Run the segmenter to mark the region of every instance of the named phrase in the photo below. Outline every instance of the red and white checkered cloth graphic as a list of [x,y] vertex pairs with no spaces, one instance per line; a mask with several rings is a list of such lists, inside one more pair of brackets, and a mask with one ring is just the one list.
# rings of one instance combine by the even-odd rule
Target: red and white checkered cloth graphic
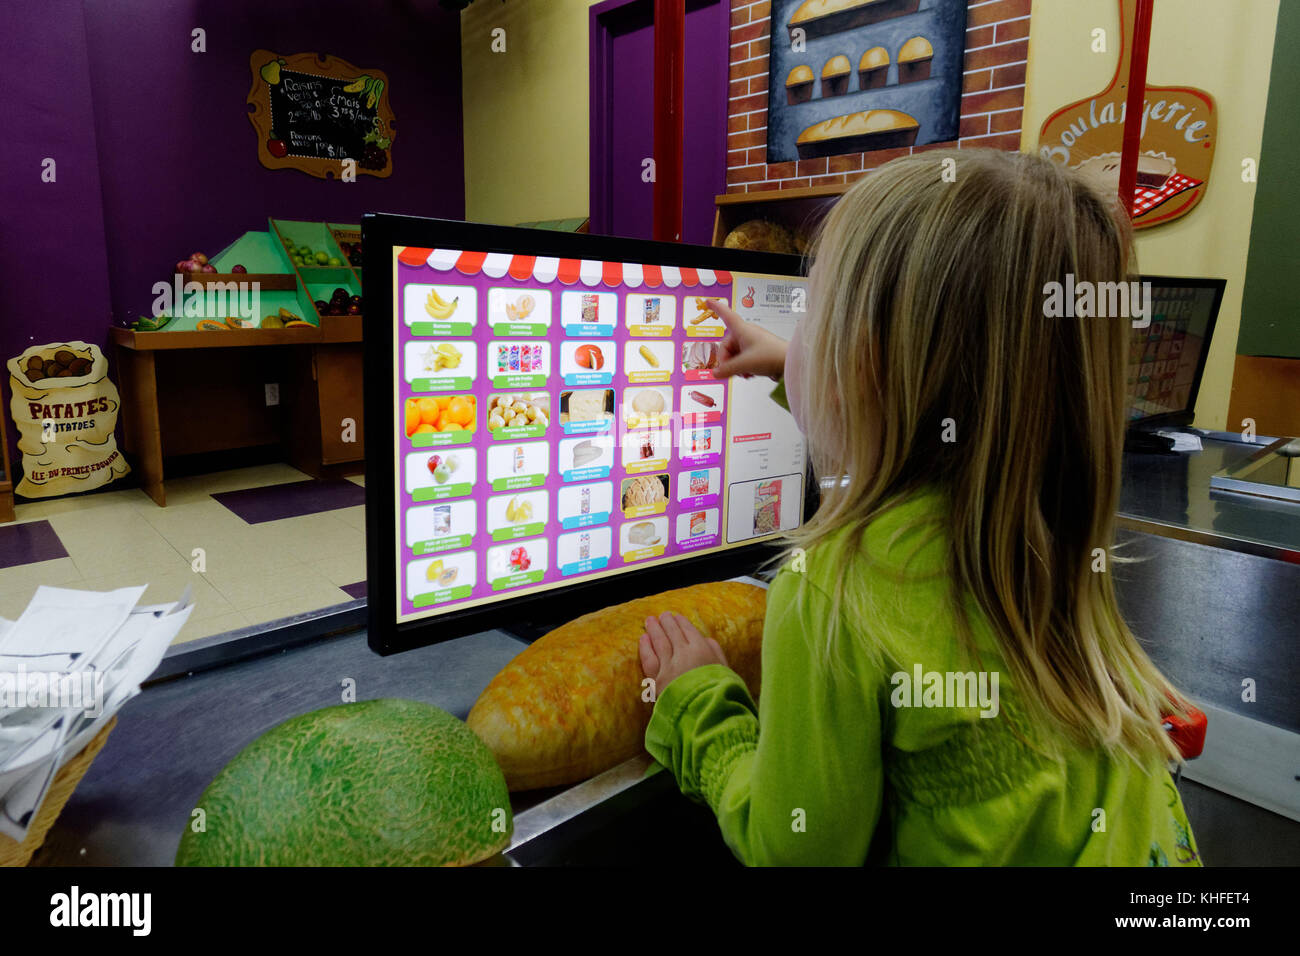
[[1204,180],[1195,180],[1175,172],[1160,190],[1142,186],[1136,186],[1131,215],[1135,218],[1148,212],[1178,194],[1203,184]]

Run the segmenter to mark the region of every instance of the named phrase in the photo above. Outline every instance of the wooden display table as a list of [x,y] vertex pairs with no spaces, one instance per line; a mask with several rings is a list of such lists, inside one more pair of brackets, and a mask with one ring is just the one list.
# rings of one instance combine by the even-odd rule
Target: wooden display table
[[[315,477],[351,470],[364,459],[362,319],[356,315],[324,318],[320,329],[249,329],[211,332],[140,332],[113,328],[126,448],[146,494],[165,507],[164,458],[278,444],[284,445],[290,464]],[[279,385],[279,405],[266,405],[267,384]],[[349,431],[345,419],[356,423]]]

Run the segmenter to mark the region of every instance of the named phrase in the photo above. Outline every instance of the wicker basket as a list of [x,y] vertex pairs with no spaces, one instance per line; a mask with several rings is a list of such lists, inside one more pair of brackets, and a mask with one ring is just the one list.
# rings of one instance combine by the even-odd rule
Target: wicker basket
[[104,745],[117,720],[114,715],[108,722],[77,755],[68,761],[56,774],[42,804],[23,841],[18,842],[0,833],[0,866],[26,866],[35,852],[43,843],[47,834],[75,789]]

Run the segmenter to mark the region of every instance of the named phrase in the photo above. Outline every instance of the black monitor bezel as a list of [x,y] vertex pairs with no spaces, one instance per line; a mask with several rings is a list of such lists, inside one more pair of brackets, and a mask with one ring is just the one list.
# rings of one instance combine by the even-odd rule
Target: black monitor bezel
[[[1140,275],[1137,281],[1166,286],[1174,285],[1192,288],[1212,288],[1216,291],[1204,337],[1205,345],[1199,358],[1185,408],[1126,421],[1129,429],[1142,429],[1162,425],[1190,425],[1194,418],[1196,405],[1226,287],[1226,278]],[[1126,395],[1125,409],[1127,414],[1129,396]]]
[[[365,252],[362,275],[368,317],[364,330],[364,409],[366,430],[372,438],[365,465],[368,644],[374,652],[387,655],[475,633],[497,629],[535,630],[539,624],[559,623],[597,608],[690,583],[723,579],[753,572],[777,553],[777,547],[770,541],[632,570],[596,580],[503,598],[500,602],[398,624],[394,608],[399,581],[392,557],[398,546],[393,514],[399,489],[387,440],[395,434],[397,410],[391,398],[393,342],[396,330],[393,318],[391,247],[395,245],[666,265],[777,275],[806,276],[805,260],[800,256],[686,244],[560,232],[374,212],[362,218],[362,245]],[[805,519],[815,510],[816,484],[805,471]]]

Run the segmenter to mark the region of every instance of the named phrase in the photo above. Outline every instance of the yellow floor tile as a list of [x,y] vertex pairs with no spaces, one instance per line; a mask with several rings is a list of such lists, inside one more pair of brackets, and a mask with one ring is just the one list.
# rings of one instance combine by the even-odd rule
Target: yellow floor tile
[[249,625],[246,619],[240,612],[228,612],[214,617],[199,618],[192,615],[173,641],[174,645],[243,628]]
[[49,522],[65,543],[72,538],[82,539],[99,537],[106,532],[114,531],[126,534],[151,530],[147,524],[142,523],[136,509],[130,504],[119,500],[93,508],[72,509],[48,516]]
[[68,552],[83,577],[96,577],[111,573],[117,569],[126,568],[148,577],[188,570],[188,564],[169,543],[155,533],[152,538],[137,538],[117,539],[109,537],[94,543],[65,543]]
[[86,513],[109,506],[118,505],[133,506],[142,501],[149,502],[148,498],[140,488],[130,488],[111,491],[75,495],[49,500],[36,499],[21,501],[15,507],[17,521],[23,521],[50,517],[54,515]]
[[[64,587],[76,587],[82,576],[74,561],[69,557],[55,559],[7,568],[0,570],[0,593],[5,599],[4,607],[11,607],[12,603],[7,599],[20,600],[24,608],[39,584]],[[13,616],[0,611],[3,616]]]
[[350,602],[354,600],[345,592],[329,584],[319,584],[297,597],[246,609],[241,611],[251,624],[258,624],[296,615],[321,610]]
[[325,559],[343,553],[351,553],[364,549],[364,532],[352,527],[327,512],[266,522],[253,526],[269,546],[276,546],[288,552],[303,562]]
[[213,499],[185,504],[169,505],[168,507],[139,512],[139,516],[170,542],[183,541],[195,531],[214,532],[221,534],[238,532],[249,527],[247,523]]
[[330,596],[329,590],[334,583],[319,570],[304,564],[293,564],[274,569],[245,570],[214,566],[207,576],[208,581],[233,609],[242,611],[253,607],[297,599],[307,594],[321,594],[320,601]]
[[201,574],[197,574],[187,568],[166,573],[147,573],[127,568],[123,568],[114,572],[96,577],[83,579],[79,587],[89,590],[111,590],[132,585],[147,584],[148,588],[141,600],[141,604],[160,604],[169,603],[179,599],[187,586],[191,587],[196,608],[191,617],[208,617],[230,613],[236,610]]
[[365,509],[364,505],[333,510],[326,513],[349,526],[365,532]]
[[367,580],[366,557],[364,550],[340,555],[319,561],[310,562],[309,566],[335,585],[343,586]]
[[362,487],[365,487],[365,479],[364,475],[358,475],[354,476],[348,476],[346,479]]
[[196,525],[188,528],[178,528],[168,541],[176,552],[190,564],[196,559],[195,549],[202,548],[207,573],[219,570],[224,573],[244,572],[258,569],[273,570],[288,564],[301,563],[296,550],[289,547],[287,543],[262,531],[260,525],[244,525],[235,528]]

